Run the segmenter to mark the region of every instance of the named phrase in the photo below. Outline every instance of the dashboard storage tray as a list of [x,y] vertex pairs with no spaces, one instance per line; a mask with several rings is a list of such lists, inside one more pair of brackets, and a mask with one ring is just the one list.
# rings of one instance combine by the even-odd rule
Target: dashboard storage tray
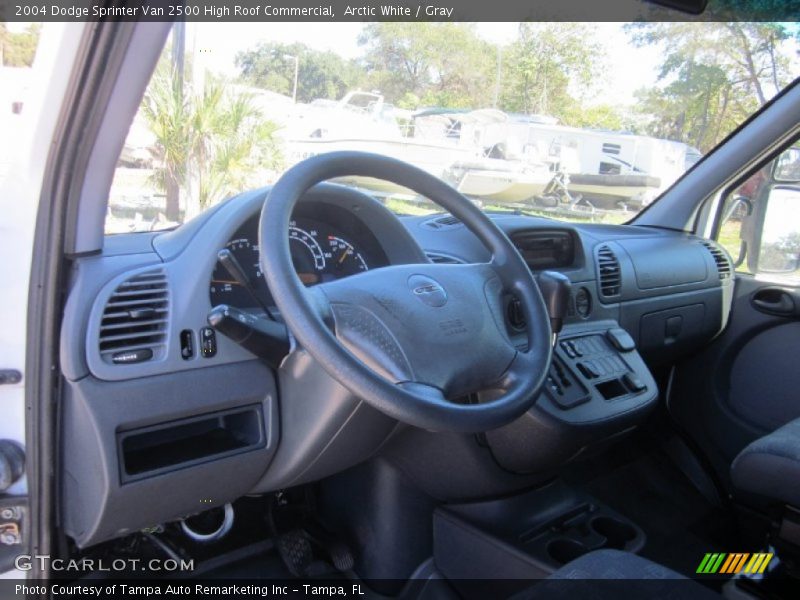
[[247,451],[264,446],[265,440],[261,405],[253,405],[225,411],[221,411],[148,427],[117,433],[119,454],[121,458],[121,479],[123,483]]

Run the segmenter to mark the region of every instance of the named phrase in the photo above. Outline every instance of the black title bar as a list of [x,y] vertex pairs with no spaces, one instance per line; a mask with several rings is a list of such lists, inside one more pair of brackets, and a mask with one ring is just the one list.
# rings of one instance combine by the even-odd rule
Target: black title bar
[[800,0],[431,0],[234,0],[173,0],[113,0],[84,2],[73,0],[0,0],[0,21],[163,21],[178,20],[212,22],[217,21],[240,22],[296,21],[451,21],[455,22],[550,21],[676,21],[693,20],[716,21],[797,21],[800,16]]

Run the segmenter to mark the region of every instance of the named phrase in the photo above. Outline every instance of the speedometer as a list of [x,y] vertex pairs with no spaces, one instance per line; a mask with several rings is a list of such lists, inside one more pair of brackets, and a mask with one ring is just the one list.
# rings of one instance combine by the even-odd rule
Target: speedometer
[[326,256],[317,239],[318,233],[316,229],[305,230],[298,227],[295,221],[290,222],[289,234],[290,250],[296,272],[301,281],[306,285],[312,285],[318,283],[321,279],[321,273],[326,269]]

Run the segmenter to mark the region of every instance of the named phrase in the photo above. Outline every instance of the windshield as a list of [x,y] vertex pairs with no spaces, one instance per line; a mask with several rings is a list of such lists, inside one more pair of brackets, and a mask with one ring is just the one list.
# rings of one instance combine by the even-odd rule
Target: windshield
[[[369,151],[408,161],[441,178],[488,211],[516,211],[559,219],[615,223],[627,221],[649,204],[715,145],[798,75],[797,38],[792,26],[768,23],[454,23],[388,22],[380,23],[177,23],[151,80],[120,157],[109,199],[106,233],[156,230],[173,227],[237,192],[273,183],[285,169],[307,157],[336,150]],[[429,200],[390,183],[352,176],[340,182],[364,189],[399,214],[422,214],[440,211]]]

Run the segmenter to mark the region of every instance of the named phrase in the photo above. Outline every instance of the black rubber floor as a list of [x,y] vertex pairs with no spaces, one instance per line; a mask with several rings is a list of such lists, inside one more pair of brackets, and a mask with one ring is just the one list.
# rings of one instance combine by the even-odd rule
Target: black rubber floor
[[571,470],[565,479],[629,518],[644,530],[647,540],[642,555],[686,575],[694,574],[705,553],[715,551],[728,551],[738,547],[735,520],[725,511],[711,505],[692,485],[684,474],[676,468],[666,455],[657,450],[648,450],[632,440],[612,450],[601,459],[592,460]]

